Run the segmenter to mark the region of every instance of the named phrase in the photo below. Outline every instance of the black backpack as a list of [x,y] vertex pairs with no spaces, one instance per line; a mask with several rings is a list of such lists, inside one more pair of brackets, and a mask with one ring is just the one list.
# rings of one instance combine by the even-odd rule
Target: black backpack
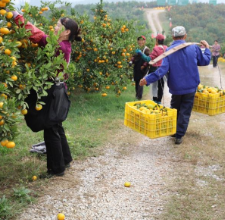
[[44,97],[42,97],[41,101],[45,103],[40,111],[35,110],[36,105],[37,97],[36,91],[32,89],[29,95],[28,96],[25,100],[28,104],[29,107],[28,112],[25,116],[25,120],[27,125],[33,132],[37,132],[51,127],[56,124],[61,123],[67,118],[67,116],[70,106],[70,101],[66,91],[65,84],[61,82],[55,84],[47,91],[48,95]]

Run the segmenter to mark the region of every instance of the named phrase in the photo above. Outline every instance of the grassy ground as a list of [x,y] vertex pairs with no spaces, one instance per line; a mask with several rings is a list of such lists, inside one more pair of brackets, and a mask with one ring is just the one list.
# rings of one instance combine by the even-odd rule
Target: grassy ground
[[[134,101],[135,94],[134,90],[134,86],[128,86],[128,89],[122,93],[121,97],[116,97],[113,91],[108,91],[108,96],[103,98],[100,93],[85,93],[75,90],[71,97],[72,105],[67,120],[63,123],[70,146],[73,158],[76,159],[81,159],[91,155],[99,155],[97,146],[103,146],[105,142],[123,126],[124,110],[125,102],[130,101]],[[43,132],[34,133],[26,127],[25,122],[20,124],[19,129],[20,134],[15,141],[17,146],[13,149],[0,148],[0,219],[3,220],[10,219],[11,216],[15,216],[17,212],[21,212],[21,208],[34,201],[40,192],[38,190],[39,186],[47,184],[46,180],[34,182],[32,180],[32,176],[36,175],[37,176],[46,170],[46,156],[33,154],[29,152],[30,149],[33,144],[43,141]],[[145,89],[145,94],[147,93],[148,89]]]

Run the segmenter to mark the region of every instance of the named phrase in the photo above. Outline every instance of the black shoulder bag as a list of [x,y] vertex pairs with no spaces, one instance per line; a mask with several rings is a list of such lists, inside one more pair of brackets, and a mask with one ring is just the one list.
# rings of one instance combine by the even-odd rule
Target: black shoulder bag
[[29,108],[28,110],[28,114],[25,115],[25,120],[27,125],[33,132],[37,132],[43,130],[52,126],[59,123],[62,123],[67,117],[70,106],[70,101],[68,96],[66,90],[64,82],[57,81],[48,91],[48,95],[44,97],[42,97],[41,101],[45,103],[40,111],[35,110],[36,105],[37,97],[36,91],[32,89],[30,93],[26,99],[25,100],[28,104]]

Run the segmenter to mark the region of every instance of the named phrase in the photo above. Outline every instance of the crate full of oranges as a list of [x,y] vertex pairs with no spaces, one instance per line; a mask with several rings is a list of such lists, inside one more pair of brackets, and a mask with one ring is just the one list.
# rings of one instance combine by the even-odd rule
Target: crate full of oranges
[[154,101],[148,100],[144,100],[146,101],[128,102],[125,105],[125,117],[124,122],[125,126],[129,127],[138,132],[153,139],[153,138],[157,138],[171,135],[176,133],[177,111],[176,109],[171,109],[155,103]]
[[214,87],[207,86],[200,84],[199,84],[196,92],[194,101],[193,110],[194,111],[210,115],[215,115],[220,114],[225,112],[225,90]]

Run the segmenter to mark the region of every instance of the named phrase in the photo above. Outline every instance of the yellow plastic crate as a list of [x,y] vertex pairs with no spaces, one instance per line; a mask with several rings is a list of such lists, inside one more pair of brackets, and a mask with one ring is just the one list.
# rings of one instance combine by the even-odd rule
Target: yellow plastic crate
[[167,110],[167,115],[162,115],[162,113],[156,114],[148,114],[144,113],[140,110],[135,108],[134,104],[139,103],[149,105],[149,104],[156,105],[155,101],[147,100],[145,101],[131,102],[127,102],[125,105],[125,114],[124,125],[135,130],[136,131],[149,137],[150,138],[157,138],[166,136],[171,135],[176,133],[177,115],[177,110],[175,109],[166,108]]
[[193,111],[194,111],[210,115],[210,116],[220,114],[225,112],[225,96],[221,96],[220,94],[207,94],[196,92],[194,100]]

